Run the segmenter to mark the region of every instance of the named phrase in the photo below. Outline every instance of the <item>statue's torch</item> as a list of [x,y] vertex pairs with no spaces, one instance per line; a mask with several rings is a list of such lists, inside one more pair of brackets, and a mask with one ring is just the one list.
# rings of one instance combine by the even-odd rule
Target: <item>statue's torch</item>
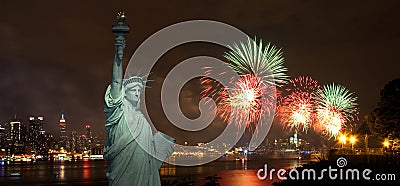
[[125,12],[119,12],[116,19],[117,19],[117,24],[112,26],[112,32],[114,33],[115,39],[115,43],[116,51],[118,58],[118,59],[122,61],[123,55],[123,51],[125,47],[125,40],[124,35],[129,32],[130,29],[129,26],[125,25],[124,20],[125,22],[126,17],[124,13]]

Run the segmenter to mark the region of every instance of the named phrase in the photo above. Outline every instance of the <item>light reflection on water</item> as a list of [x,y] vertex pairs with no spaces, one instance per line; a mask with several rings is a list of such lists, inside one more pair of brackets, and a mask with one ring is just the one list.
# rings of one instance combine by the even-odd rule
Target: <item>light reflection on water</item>
[[[48,162],[38,162],[34,164],[0,166],[0,185],[17,185],[21,184],[38,185],[55,185],[59,184],[76,185],[108,185],[106,178],[107,161],[82,161],[70,162],[56,162],[52,164]],[[204,165],[188,167],[169,165],[164,165],[160,171],[161,179],[181,179],[185,176],[191,176],[196,185],[204,185],[206,182],[205,177],[216,175],[222,178],[218,181],[223,185],[234,186],[244,185],[249,186],[270,185],[276,180],[276,175],[273,180],[259,180],[257,176],[258,169],[263,168],[266,162],[268,165],[268,169],[276,169],[283,168],[287,169],[299,166],[308,162],[296,160],[274,160],[229,161],[215,161]],[[22,177],[10,177],[10,173],[20,173]]]
[[[105,175],[107,167],[107,161],[61,161],[52,163],[48,162],[38,162],[31,164],[17,164],[4,166],[0,166],[0,185],[17,185],[21,184],[38,185],[56,185],[60,184],[75,185],[108,185]],[[22,177],[13,177],[9,176],[13,173],[20,173]]]
[[269,185],[278,180],[275,174],[272,180],[267,179],[265,180],[259,180],[257,176],[257,172],[259,169],[264,167],[264,164],[267,164],[269,170],[273,168],[277,170],[281,168],[288,169],[300,166],[308,161],[293,160],[285,159],[287,160],[279,159],[280,160],[272,159],[269,160],[259,160],[241,161],[243,160],[235,161],[216,161],[200,166],[187,167],[170,165],[165,165],[161,168],[161,172],[162,177],[172,179],[178,179],[188,175],[195,181],[196,185],[204,185],[206,182],[205,178],[208,176],[216,175],[222,178],[219,181],[222,186],[226,185],[231,186],[235,186],[244,185],[248,186]]
[[255,170],[225,170],[227,171],[222,171],[217,175],[220,175],[222,179],[220,181],[221,185],[238,186],[244,186],[242,185],[248,186],[252,186],[265,185],[272,184],[272,182],[268,180],[264,181],[259,180],[256,175],[257,171]]
[[65,170],[65,165],[61,165],[60,168],[60,170],[55,174],[58,174],[60,179],[63,180],[65,180],[65,172],[64,168]]

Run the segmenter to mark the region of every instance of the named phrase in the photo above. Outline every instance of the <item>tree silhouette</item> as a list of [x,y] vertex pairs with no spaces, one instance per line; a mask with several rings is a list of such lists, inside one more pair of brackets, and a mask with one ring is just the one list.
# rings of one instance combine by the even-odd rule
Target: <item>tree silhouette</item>
[[381,97],[380,101],[378,103],[378,107],[374,109],[371,113],[370,117],[371,127],[372,131],[377,135],[384,138],[388,137],[393,139],[396,138],[400,138],[400,77],[391,81],[384,86],[380,93]]

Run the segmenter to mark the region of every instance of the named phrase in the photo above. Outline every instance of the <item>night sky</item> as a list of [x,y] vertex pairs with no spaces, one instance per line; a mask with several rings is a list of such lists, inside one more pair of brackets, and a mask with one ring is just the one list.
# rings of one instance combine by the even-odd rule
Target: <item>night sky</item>
[[[30,115],[45,117],[45,130],[59,136],[58,121],[63,110],[66,117],[69,132],[75,130],[82,133],[85,124],[91,124],[93,132],[104,133],[103,97],[106,87],[110,83],[114,52],[114,40],[111,29],[118,11],[124,11],[128,18],[126,22],[131,28],[131,32],[126,36],[127,42],[124,62],[125,66],[137,47],[150,35],[167,26],[184,21],[198,19],[213,20],[223,22],[236,27],[253,37],[255,36],[282,49],[289,76],[294,77],[302,75],[311,76],[322,84],[335,83],[345,86],[357,96],[360,110],[360,117],[371,112],[380,98],[379,92],[388,81],[400,77],[400,64],[398,59],[400,38],[399,9],[400,5],[399,1],[273,1],[203,1],[196,3],[189,1],[169,1],[165,3],[140,3],[132,1],[117,1],[107,3],[89,0],[79,1],[0,1],[0,123],[7,123],[15,114],[26,124]],[[155,121],[156,127],[174,137],[180,142],[187,139],[191,143],[208,139],[201,134],[191,134],[171,128],[162,112],[160,102],[160,85],[170,69],[184,59],[199,55],[221,56],[226,48],[201,44],[188,44],[175,48],[162,57],[155,67],[150,79],[157,80],[149,84],[148,95],[155,101],[149,101],[148,106],[151,110],[149,114]],[[189,117],[195,118],[198,114],[197,104],[200,90],[199,81],[193,80],[181,92],[183,112]],[[269,135],[278,136],[283,133],[279,126],[274,125]],[[210,129],[209,138],[215,137],[224,125],[218,125],[216,129]]]

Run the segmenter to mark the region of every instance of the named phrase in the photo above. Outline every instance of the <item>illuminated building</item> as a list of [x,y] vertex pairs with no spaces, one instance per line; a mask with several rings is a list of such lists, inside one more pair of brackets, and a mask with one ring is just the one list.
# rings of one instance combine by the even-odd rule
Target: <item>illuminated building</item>
[[37,155],[41,155],[42,157],[47,158],[48,157],[48,153],[49,149],[53,149],[54,147],[54,142],[55,142],[52,134],[46,133],[40,133],[38,137],[38,141],[37,150],[36,148]]
[[5,127],[4,129],[0,123],[0,154],[1,152],[1,151],[5,151],[6,143],[6,136]]
[[63,138],[67,137],[66,131],[67,127],[66,121],[64,117],[64,116],[63,112],[61,115],[61,119],[59,120],[60,132],[60,137]]
[[20,121],[16,119],[15,120],[10,122],[8,126],[8,130],[7,144],[10,149],[9,154],[9,155],[18,154],[25,154],[26,136],[26,126]]
[[32,116],[30,117],[29,118],[29,126],[28,128],[29,144],[33,153],[37,152],[38,148],[38,138],[40,134],[44,134],[43,125],[44,119],[42,116],[36,117]]
[[93,141],[93,137],[91,131],[91,129],[89,128],[91,128],[89,124],[86,124],[85,127],[86,133],[85,137],[86,135],[86,147],[87,149],[91,149],[92,145],[91,145]]
[[77,153],[75,152],[79,152],[77,142],[78,142],[77,137],[77,133],[76,131],[72,131],[71,134],[70,144],[72,152]]
[[60,135],[60,147],[63,147],[68,149],[67,147],[69,143],[67,134],[66,130],[67,132],[67,125],[66,121],[64,117],[64,115],[62,112],[61,117],[59,121]]

